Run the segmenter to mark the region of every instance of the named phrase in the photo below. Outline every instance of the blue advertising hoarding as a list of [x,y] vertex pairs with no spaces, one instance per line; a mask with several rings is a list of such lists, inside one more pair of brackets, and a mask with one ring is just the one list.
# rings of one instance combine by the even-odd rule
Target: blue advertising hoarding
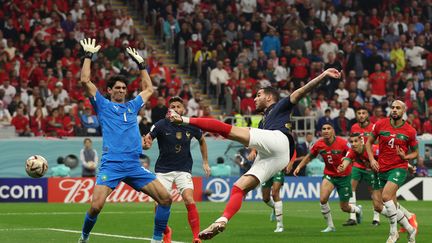
[[[285,180],[280,192],[280,196],[282,200],[295,201],[315,201],[319,200],[320,190],[322,179],[321,177],[285,177]],[[238,177],[222,177],[220,178],[203,178],[203,189],[204,195],[203,201],[222,202],[228,201],[231,189]],[[262,199],[261,187],[258,187],[245,195],[245,201],[261,201]],[[339,198],[335,189],[330,196],[330,200],[334,200]]]
[[28,178],[30,179],[16,178],[0,178],[0,202],[47,202],[48,188],[48,181],[46,178],[36,179]]

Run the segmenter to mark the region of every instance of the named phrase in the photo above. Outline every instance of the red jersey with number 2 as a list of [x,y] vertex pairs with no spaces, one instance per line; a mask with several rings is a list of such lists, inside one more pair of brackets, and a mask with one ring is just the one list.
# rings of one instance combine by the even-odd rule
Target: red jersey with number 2
[[416,130],[412,126],[405,122],[399,127],[394,127],[391,123],[390,118],[386,118],[378,121],[373,127],[372,134],[374,137],[379,139],[379,152],[380,154],[378,159],[379,167],[379,172],[385,172],[397,168],[408,168],[408,161],[401,158],[397,153],[396,147],[399,146],[407,155],[410,147],[413,150],[417,149],[418,143],[416,139]]
[[[374,124],[371,121],[366,127],[362,127],[359,123],[355,123],[351,128],[351,134],[354,133],[359,133],[361,134],[361,138],[364,144],[366,144],[367,141],[369,136],[371,135],[372,129]],[[354,162],[353,166],[362,169],[366,169],[366,168],[363,163],[359,163],[355,161]]]
[[351,164],[346,169],[344,172],[340,173],[337,170],[338,167],[342,162],[343,157],[345,156],[349,149],[348,145],[346,140],[342,138],[336,136],[334,142],[331,144],[327,144],[324,139],[320,139],[314,144],[309,153],[314,157],[321,155],[324,160],[325,164],[324,174],[329,176],[342,177],[350,175],[352,167]]

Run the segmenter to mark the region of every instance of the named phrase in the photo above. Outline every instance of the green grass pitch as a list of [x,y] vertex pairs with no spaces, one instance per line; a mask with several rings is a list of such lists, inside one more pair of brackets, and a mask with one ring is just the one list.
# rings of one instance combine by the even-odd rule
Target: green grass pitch
[[[370,201],[363,201],[364,215],[364,222],[360,225],[352,227],[345,227],[341,225],[347,218],[347,214],[340,211],[338,202],[331,202],[332,213],[337,232],[325,234],[319,232],[325,228],[325,221],[321,215],[318,202],[284,202],[284,215],[285,233],[273,233],[276,223],[268,221],[270,210],[264,203],[256,202],[248,202],[244,203],[241,210],[230,222],[226,230],[209,242],[233,243],[231,242],[268,242],[272,243],[283,242],[317,242],[322,243],[329,242],[334,243],[341,242],[385,242],[389,228],[387,220],[381,215],[381,226],[375,227],[371,226],[372,214],[372,207]],[[77,242],[82,225],[84,214],[89,205],[83,204],[2,203],[0,207],[0,242],[4,243],[51,242]],[[98,234],[91,235],[90,242],[148,242],[152,234],[153,224],[153,203],[118,203],[116,204],[107,204],[99,218],[93,232]],[[416,213],[419,224],[419,233],[417,237],[417,242],[432,242],[432,202],[407,202],[400,202],[408,209]],[[173,241],[182,242],[191,242],[192,238],[187,219],[186,209],[182,203],[175,203],[172,208],[169,224],[173,229]],[[201,228],[207,227],[213,220],[220,216],[225,204],[204,202],[197,205],[201,219]],[[401,234],[400,242],[407,242],[405,234]]]

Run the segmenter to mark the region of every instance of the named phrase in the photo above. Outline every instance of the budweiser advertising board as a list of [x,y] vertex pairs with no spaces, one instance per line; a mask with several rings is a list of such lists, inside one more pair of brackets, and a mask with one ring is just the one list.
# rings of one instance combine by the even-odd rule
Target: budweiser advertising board
[[[65,203],[85,203],[90,202],[92,195],[95,182],[95,178],[48,178],[48,202]],[[107,202],[146,202],[153,201],[149,196],[141,192],[138,192],[126,184],[121,182],[113,192],[107,197]],[[202,181],[201,177],[194,177],[193,180],[195,189],[194,194],[195,201],[202,201]],[[172,191],[173,201],[181,201],[182,199],[177,189],[174,187]]]

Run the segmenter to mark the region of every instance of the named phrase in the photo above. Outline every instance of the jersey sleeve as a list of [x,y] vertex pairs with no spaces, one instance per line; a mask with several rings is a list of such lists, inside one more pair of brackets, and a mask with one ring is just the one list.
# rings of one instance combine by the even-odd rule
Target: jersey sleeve
[[143,108],[144,103],[141,96],[139,95],[138,95],[132,100],[131,100],[128,102],[130,106],[133,110],[132,112],[138,114],[138,113],[142,106]]
[[378,139],[379,133],[379,129],[380,131],[379,127],[380,123],[379,121],[373,125],[372,129],[371,136],[376,139],[377,137]]
[[90,97],[90,102],[94,108],[97,114],[99,114],[109,103],[109,102],[106,98],[102,96],[99,91],[96,91],[96,95],[92,97]]
[[151,129],[150,127],[150,131],[149,133],[152,138],[153,139],[157,138],[160,133],[161,129],[160,126],[161,128],[161,123],[164,119],[161,120],[152,125]]
[[343,159],[341,160],[349,160],[351,163],[355,158],[355,152],[351,149],[349,149],[346,153]]
[[292,108],[296,105],[292,103],[290,99],[290,94],[289,96],[280,100],[277,105],[281,106],[280,107],[280,111],[291,111],[292,109]]
[[418,148],[418,142],[416,138],[416,130],[415,132],[414,128],[410,134],[409,139],[409,145],[413,151],[417,150]]
[[203,134],[201,129],[199,129],[195,128],[194,130],[193,128],[193,136],[198,140],[200,140],[202,138]]
[[319,151],[319,147],[320,141],[318,141],[311,147],[313,148],[311,148],[309,153],[312,158],[314,158],[318,156]]

